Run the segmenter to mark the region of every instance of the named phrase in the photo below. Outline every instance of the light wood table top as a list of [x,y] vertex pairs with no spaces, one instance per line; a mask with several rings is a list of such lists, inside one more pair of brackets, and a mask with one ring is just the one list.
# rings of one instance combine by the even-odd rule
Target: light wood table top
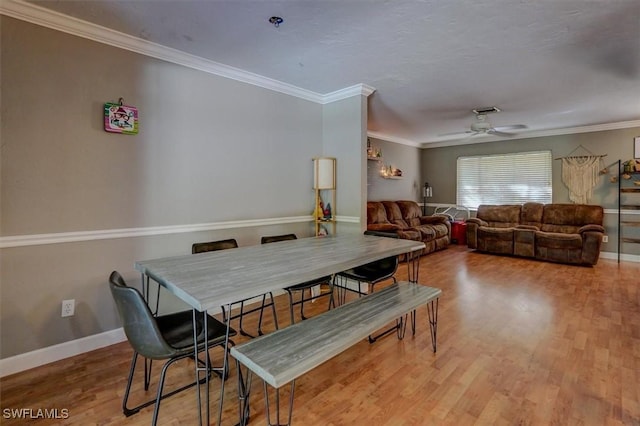
[[414,241],[356,234],[345,234],[328,237],[314,237],[198,254],[194,254],[135,262],[135,269],[151,278],[195,309],[213,314],[222,306],[314,279],[336,273],[390,256],[413,252],[425,248],[425,243]]

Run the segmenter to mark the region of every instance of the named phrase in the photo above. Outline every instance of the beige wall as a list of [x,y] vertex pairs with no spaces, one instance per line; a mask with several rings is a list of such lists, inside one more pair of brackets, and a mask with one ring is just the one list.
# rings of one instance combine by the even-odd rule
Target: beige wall
[[[323,119],[329,107],[141,55],[2,16],[0,20],[2,109],[1,136],[1,237],[195,224],[310,216],[313,207],[311,158],[324,153]],[[133,268],[135,260],[189,253],[192,242],[235,237],[241,246],[259,243],[260,236],[294,231],[300,236],[311,235],[313,228],[310,222],[138,237],[3,248],[0,275],[0,359],[114,329],[120,326],[106,283],[109,273],[116,268],[136,285],[140,278]],[[140,134],[133,136],[110,134],[103,130],[103,104],[121,98],[140,110]],[[353,146],[335,153],[342,171],[361,167],[352,157],[362,142],[362,100],[357,96],[349,105],[350,115],[358,115],[357,125],[332,129],[332,136],[343,143],[352,139]],[[61,300],[76,299],[76,316],[60,318]],[[345,178],[338,189],[350,191],[361,184]],[[165,310],[181,307],[180,303],[166,303]],[[357,212],[346,203],[344,214]]]

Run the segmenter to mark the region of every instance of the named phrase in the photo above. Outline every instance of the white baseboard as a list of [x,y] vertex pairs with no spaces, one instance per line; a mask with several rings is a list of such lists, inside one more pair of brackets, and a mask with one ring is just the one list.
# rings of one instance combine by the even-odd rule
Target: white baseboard
[[[640,263],[640,255],[636,255],[626,254],[622,253],[619,260],[623,261],[632,262],[636,262]],[[604,259],[617,260],[619,255],[615,252],[601,252],[600,254],[600,258]]]
[[127,340],[122,328],[117,329],[55,345],[0,360],[0,377],[3,377],[63,359],[121,342]]

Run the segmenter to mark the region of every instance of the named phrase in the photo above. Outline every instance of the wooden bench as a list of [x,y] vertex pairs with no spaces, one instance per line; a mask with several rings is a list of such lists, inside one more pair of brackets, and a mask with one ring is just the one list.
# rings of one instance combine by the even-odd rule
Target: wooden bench
[[[406,315],[411,312],[413,317],[416,307],[427,304],[433,351],[436,352],[437,304],[442,290],[406,281],[402,281],[324,313],[232,348],[230,352],[237,362],[238,366],[241,424],[248,422],[249,391],[251,384],[251,373],[257,374],[264,382],[267,423],[271,425],[267,383],[277,389],[291,382],[288,425],[291,420],[295,379],[349,348],[393,320],[402,322],[399,327],[398,337],[402,339],[406,325]],[[276,418],[279,425],[279,393],[276,392]],[[240,363],[248,368],[246,380],[241,372]],[[411,321],[414,334],[415,321]]]

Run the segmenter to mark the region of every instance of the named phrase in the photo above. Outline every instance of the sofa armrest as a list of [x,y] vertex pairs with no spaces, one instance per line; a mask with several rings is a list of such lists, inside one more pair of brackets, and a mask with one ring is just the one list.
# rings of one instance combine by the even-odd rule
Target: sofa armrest
[[466,220],[467,225],[468,224],[473,224],[479,226],[488,226],[488,223],[485,221],[481,219],[477,218],[470,218]]
[[470,218],[466,220],[467,228],[467,233],[466,237],[467,243],[468,248],[473,249],[477,249],[478,245],[477,232],[479,227],[484,226],[488,226],[488,223],[480,219],[476,218]]
[[386,232],[378,231],[366,230],[368,231],[364,231],[364,235],[369,235],[382,237],[393,238],[399,238],[398,234],[394,232]]
[[581,227],[579,231],[582,238],[582,244],[581,261],[583,264],[596,265],[598,261],[601,249],[604,232],[601,232],[599,228],[604,229],[598,225],[586,225],[582,228],[590,228],[583,232]]
[[368,224],[367,226],[367,230],[370,231],[385,232],[392,233],[402,229],[399,225],[388,223],[387,224],[383,223],[378,223],[380,224]]
[[444,223],[448,221],[449,220],[447,216],[443,215],[435,215],[431,216],[421,216],[420,218],[420,222],[422,225],[427,224],[435,224]]
[[594,224],[589,224],[581,227],[577,232],[581,234],[587,232],[598,232],[605,233],[605,230],[603,226]]

